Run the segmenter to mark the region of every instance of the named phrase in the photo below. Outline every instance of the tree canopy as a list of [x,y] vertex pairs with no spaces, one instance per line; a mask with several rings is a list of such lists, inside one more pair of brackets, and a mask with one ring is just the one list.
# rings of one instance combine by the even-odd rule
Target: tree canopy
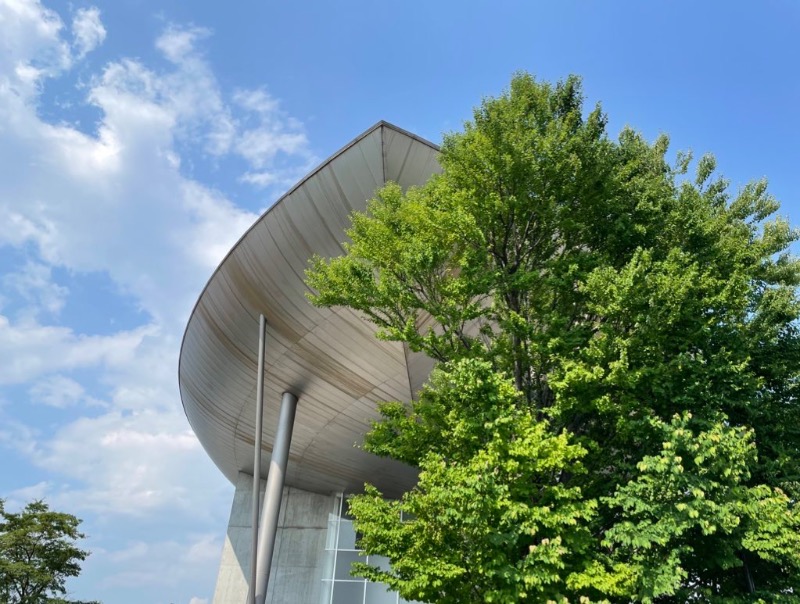
[[800,406],[797,400],[800,342],[798,328],[800,265],[788,249],[799,234],[777,215],[778,205],[760,180],[731,193],[727,180],[716,175],[714,157],[679,153],[670,161],[666,135],[650,143],[630,128],[612,140],[600,105],[585,112],[579,78],[572,77],[553,85],[519,73],[503,95],[484,100],[462,131],[445,136],[440,157],[442,172],[423,186],[405,191],[391,183],[376,193],[365,213],[354,213],[344,257],[313,260],[308,276],[313,304],[354,308],[379,327],[379,337],[402,342],[439,362],[416,400],[386,402],[364,445],[369,450],[419,467],[419,483],[398,501],[385,501],[373,486],[351,499],[350,507],[365,552],[390,557],[391,570],[359,565],[359,574],[388,584],[407,599],[441,603],[584,601],[703,602],[800,601]]
[[52,511],[47,504],[41,501],[34,501],[27,504],[21,512],[13,513],[6,510],[2,499],[0,499],[0,601],[6,604],[90,604],[67,599],[66,579],[80,575],[81,564],[90,553],[77,547],[76,541],[85,537],[78,530],[81,520],[70,514]]

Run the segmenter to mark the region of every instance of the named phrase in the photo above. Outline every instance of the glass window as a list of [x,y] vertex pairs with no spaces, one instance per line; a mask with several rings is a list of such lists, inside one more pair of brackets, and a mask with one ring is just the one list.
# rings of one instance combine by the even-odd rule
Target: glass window
[[354,562],[366,562],[383,570],[390,570],[389,559],[383,556],[364,556],[356,547],[356,536],[351,518],[347,514],[347,501],[343,498],[338,498],[336,511],[329,518],[326,544],[329,560],[324,577],[321,604],[396,604],[400,603],[413,604],[399,598],[398,594],[389,590],[385,584],[369,582],[362,578],[351,576],[351,567]]
[[335,581],[334,586],[332,604],[362,604],[364,600],[364,594],[365,584],[363,581],[353,582]]
[[340,522],[337,550],[356,550],[356,534],[354,530],[352,521],[342,519]]
[[385,584],[379,583],[366,582],[366,593],[365,604],[396,604],[398,596],[396,592],[389,591],[388,587]]
[[357,580],[361,578],[355,577],[350,574],[352,563],[357,561],[364,562],[366,557],[361,556],[359,551],[340,551],[337,552],[335,573],[334,580]]
[[371,565],[379,568],[382,570],[387,571],[391,569],[388,557],[372,555],[367,558],[367,562]]

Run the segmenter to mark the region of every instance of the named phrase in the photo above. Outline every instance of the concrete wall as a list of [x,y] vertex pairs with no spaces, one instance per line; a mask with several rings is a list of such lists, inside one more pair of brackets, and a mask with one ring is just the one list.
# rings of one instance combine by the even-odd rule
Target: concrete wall
[[[267,596],[267,604],[320,604],[327,559],[325,549],[329,513],[335,512],[337,497],[333,495],[322,495],[287,487],[284,489],[279,521],[279,525]],[[250,571],[252,476],[241,472],[237,479],[225,544],[223,549],[213,604],[244,604],[247,596]],[[262,505],[265,481],[261,481]]]

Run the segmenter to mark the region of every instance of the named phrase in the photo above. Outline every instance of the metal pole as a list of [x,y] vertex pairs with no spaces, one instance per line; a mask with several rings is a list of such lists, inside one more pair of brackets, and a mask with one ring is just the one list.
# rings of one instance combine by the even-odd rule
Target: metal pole
[[279,513],[285,479],[286,469],[297,403],[297,397],[292,393],[284,392],[282,400],[276,435],[272,453],[265,492],[261,525],[259,535],[255,597],[255,604],[264,604],[265,600],[276,538]]
[[259,317],[259,340],[257,374],[256,411],[254,442],[253,484],[251,519],[252,532],[251,543],[251,557],[250,580],[247,603],[255,604],[255,592],[254,587],[256,583],[257,571],[257,557],[259,524],[261,456],[263,418],[263,404],[264,370],[266,346],[266,319],[262,313]]

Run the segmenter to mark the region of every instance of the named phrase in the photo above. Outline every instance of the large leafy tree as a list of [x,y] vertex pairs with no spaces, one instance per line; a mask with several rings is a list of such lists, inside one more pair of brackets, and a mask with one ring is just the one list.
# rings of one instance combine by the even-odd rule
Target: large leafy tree
[[709,155],[694,163],[688,153],[667,160],[668,140],[662,136],[651,144],[629,128],[612,141],[601,108],[585,112],[578,78],[551,85],[520,73],[503,96],[484,100],[462,132],[446,136],[440,157],[443,171],[422,187],[403,191],[393,183],[378,191],[365,213],[355,213],[344,257],[314,260],[308,274],[315,304],[350,306],[379,326],[379,337],[403,342],[440,362],[429,382],[413,401],[387,402],[365,443],[366,449],[418,466],[420,482],[398,501],[385,501],[373,486],[350,502],[365,551],[391,558],[391,570],[359,566],[358,573],[389,584],[406,598],[429,602],[614,601],[705,602],[800,600],[800,405],[797,400],[800,342],[798,327],[800,266],[788,250],[798,234],[775,214],[779,206],[759,181],[732,194]]
[[52,511],[46,503],[39,501],[28,503],[19,513],[8,512],[0,499],[0,600],[5,604],[84,604],[79,602],[67,599],[66,580],[79,575],[82,561],[89,555],[88,551],[80,549],[75,543],[84,536],[77,530],[81,520],[70,514]]

